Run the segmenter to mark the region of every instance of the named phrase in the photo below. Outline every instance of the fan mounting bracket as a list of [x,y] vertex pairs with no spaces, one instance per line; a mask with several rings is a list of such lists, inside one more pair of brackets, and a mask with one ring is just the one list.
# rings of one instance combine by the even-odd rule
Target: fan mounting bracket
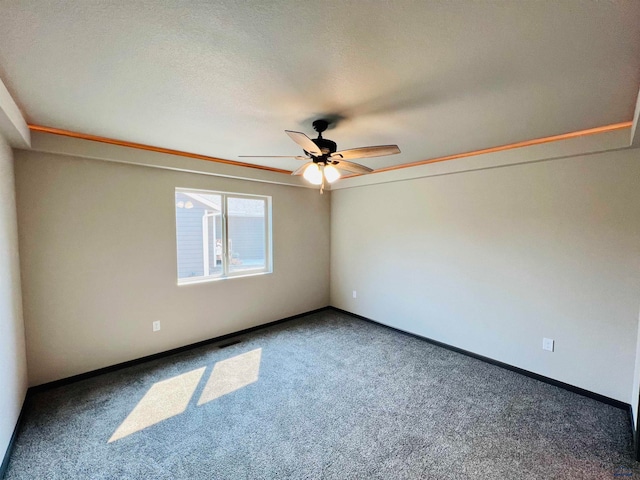
[[321,138],[321,133],[328,129],[329,123],[327,120],[323,119],[319,119],[317,120],[316,120],[312,123],[314,130],[318,132],[319,134],[319,138]]

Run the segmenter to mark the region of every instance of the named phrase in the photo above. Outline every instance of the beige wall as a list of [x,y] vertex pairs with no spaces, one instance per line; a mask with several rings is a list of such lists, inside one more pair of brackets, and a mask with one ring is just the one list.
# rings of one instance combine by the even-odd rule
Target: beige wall
[[24,329],[23,323],[18,248],[18,240],[12,151],[0,134],[0,386],[0,463],[3,458],[13,432],[26,394],[27,382]]
[[634,428],[637,428],[638,422],[638,411],[640,392],[640,319],[638,329],[636,345],[636,358],[634,372],[632,393],[630,402],[632,407],[634,422],[635,423]]
[[[637,149],[333,191],[331,217],[331,304],[389,325],[412,332],[629,403],[632,399],[640,291],[640,150]],[[552,354],[541,349],[543,336],[556,340],[556,351]]]
[[[225,334],[326,306],[329,300],[329,195],[320,196],[317,190],[216,177],[26,151],[16,151],[16,183],[21,247],[25,322],[30,385],[36,385]],[[273,274],[191,285],[177,286],[174,187],[194,188],[269,195],[273,197]],[[153,320],[161,320],[162,331],[152,333]]]
[[[30,385],[34,385],[154,353],[328,305],[330,284],[332,305],[632,404],[640,301],[640,150],[615,152],[340,190],[321,196],[315,190],[230,179],[26,151],[16,151],[16,180]],[[275,272],[271,275],[177,287],[176,282],[175,226],[172,191],[176,186],[273,195]],[[556,353],[541,350],[542,336],[556,339]],[[162,331],[154,334],[150,327],[153,320],[162,320]],[[331,279],[329,283],[329,243],[331,247]]]

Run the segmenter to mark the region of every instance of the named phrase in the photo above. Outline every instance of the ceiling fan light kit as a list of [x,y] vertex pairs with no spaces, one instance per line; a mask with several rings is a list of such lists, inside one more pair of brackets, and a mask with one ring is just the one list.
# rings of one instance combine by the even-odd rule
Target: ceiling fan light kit
[[317,185],[321,185],[322,181],[322,173],[317,163],[310,163],[304,170],[303,177],[312,184]]
[[[323,193],[325,180],[329,183],[333,183],[341,177],[340,170],[358,174],[364,174],[374,172],[371,168],[348,160],[399,154],[400,150],[397,145],[372,146],[338,151],[336,142],[322,137],[322,133],[329,127],[329,121],[320,119],[313,122],[313,127],[318,133],[318,137],[314,139],[309,138],[305,133],[286,130],[287,135],[303,149],[305,156],[291,156],[299,160],[307,160],[306,164],[292,172],[292,175],[302,175],[309,182],[314,185],[321,185],[320,193]],[[244,157],[257,157],[255,156],[240,156]]]
[[329,183],[333,183],[335,181],[340,178],[341,175],[337,168],[330,164],[324,167],[324,175],[326,179]]

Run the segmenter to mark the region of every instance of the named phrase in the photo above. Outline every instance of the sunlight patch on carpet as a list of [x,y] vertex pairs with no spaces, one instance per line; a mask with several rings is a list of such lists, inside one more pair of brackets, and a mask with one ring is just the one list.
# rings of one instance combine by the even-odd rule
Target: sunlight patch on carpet
[[197,405],[202,405],[222,396],[237,390],[257,381],[258,380],[262,349],[259,348],[216,363],[210,377],[207,382],[198,401]]
[[206,367],[198,369],[155,383],[148,391],[124,421],[116,430],[108,441],[110,443],[142,430],[179,414],[185,411],[194,392],[198,385]]

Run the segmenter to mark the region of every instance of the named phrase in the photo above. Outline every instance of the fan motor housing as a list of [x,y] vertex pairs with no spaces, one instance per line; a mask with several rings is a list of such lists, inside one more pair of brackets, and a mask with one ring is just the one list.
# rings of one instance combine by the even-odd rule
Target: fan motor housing
[[337,144],[330,140],[322,138],[312,139],[312,140],[318,147],[323,153],[323,155],[329,155],[336,152],[337,148]]

